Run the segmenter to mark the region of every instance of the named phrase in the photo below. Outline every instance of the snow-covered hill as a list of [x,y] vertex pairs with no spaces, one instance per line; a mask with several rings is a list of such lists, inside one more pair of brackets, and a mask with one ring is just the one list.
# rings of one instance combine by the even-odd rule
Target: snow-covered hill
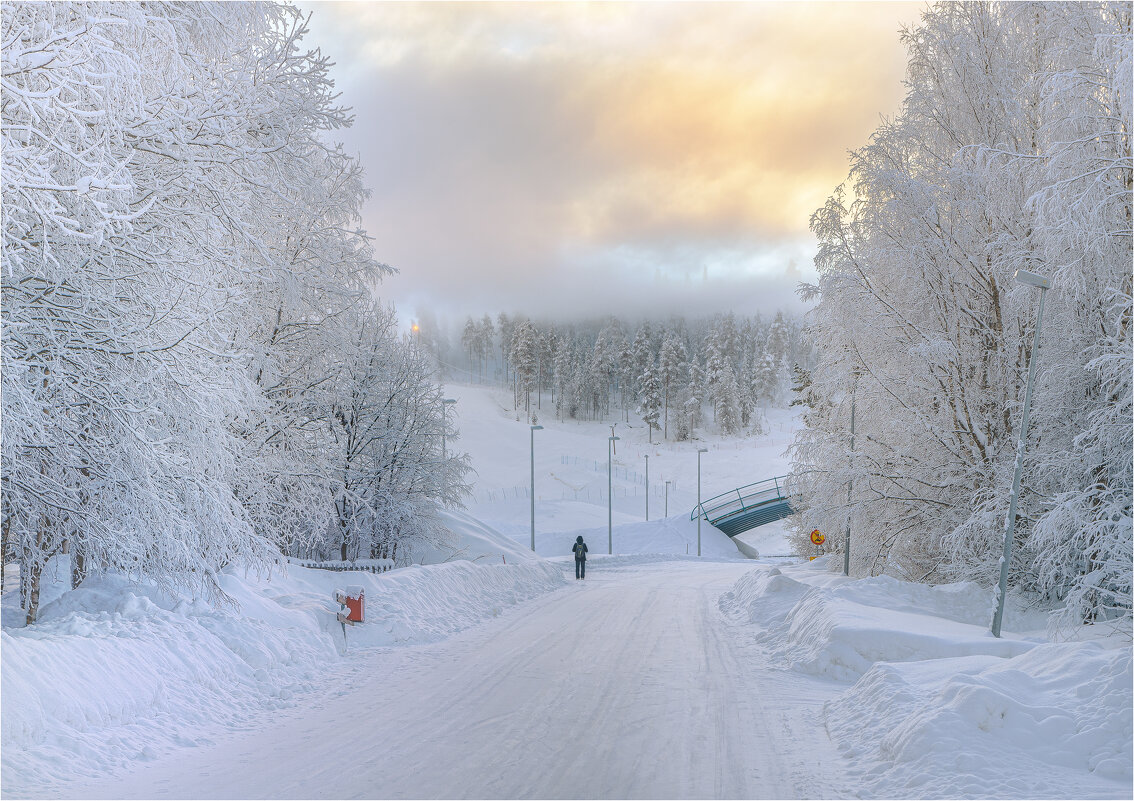
[[[461,434],[449,447],[469,454],[475,471],[470,513],[522,546],[530,549],[532,456],[534,446],[536,553],[547,556],[568,554],[576,535],[583,533],[593,552],[607,552],[608,498],[608,437],[618,436],[610,462],[614,498],[611,516],[614,525],[645,523],[648,498],[650,522],[667,517],[663,529],[628,525],[615,530],[614,553],[697,553],[697,525],[688,518],[697,502],[698,448],[709,449],[701,458],[701,498],[706,499],[741,486],[788,472],[785,453],[798,421],[795,411],[768,409],[764,433],[740,439],[721,437],[701,429],[693,442],[661,442],[661,433],[654,431],[652,444],[647,427],[635,413],[629,413],[629,422],[556,420],[550,398],[543,397],[543,411],[537,411],[538,423],[545,428],[532,434],[522,412],[512,410],[510,391],[483,385],[450,384],[445,391],[458,402],[452,409]],[[744,536],[760,551],[781,555],[789,552],[781,527],[774,525]],[[701,527],[702,553],[711,556],[741,556],[734,543],[704,522]]]

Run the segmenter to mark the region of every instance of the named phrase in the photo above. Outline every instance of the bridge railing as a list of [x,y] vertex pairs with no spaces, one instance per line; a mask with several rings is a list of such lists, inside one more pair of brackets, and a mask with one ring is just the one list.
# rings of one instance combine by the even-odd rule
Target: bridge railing
[[711,524],[738,512],[747,510],[756,506],[787,499],[784,489],[785,476],[779,476],[737,488],[703,501],[691,511],[690,520],[695,520],[701,514]]

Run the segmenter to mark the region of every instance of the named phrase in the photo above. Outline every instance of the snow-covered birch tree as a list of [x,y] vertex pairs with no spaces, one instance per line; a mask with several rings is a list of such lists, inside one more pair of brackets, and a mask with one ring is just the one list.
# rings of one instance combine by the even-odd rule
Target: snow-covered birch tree
[[[1032,288],[1014,283],[1013,272],[1022,268],[1051,277],[1039,356],[1041,370],[1032,410],[1011,583],[1067,600],[1078,619],[1130,612],[1129,362],[1130,358],[1130,8],[1117,3],[965,4],[936,4],[904,38],[909,52],[906,98],[900,115],[882,125],[851,161],[852,201],[841,186],[811,220],[820,242],[818,305],[811,317],[810,338],[822,345],[809,392],[822,400],[795,443],[793,483],[804,499],[797,537],[812,529],[839,530],[851,517],[853,566],[861,573],[887,572],[920,581],[995,580],[1009,495],[1038,298]],[[849,431],[852,400],[857,410],[853,450]]]

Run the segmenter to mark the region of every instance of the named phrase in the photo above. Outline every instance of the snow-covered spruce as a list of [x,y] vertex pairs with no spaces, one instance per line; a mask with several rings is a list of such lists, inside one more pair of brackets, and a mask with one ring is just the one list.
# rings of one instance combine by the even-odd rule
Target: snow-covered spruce
[[[709,420],[715,430],[726,434],[761,433],[767,407],[784,403],[790,388],[789,367],[799,365],[808,370],[813,362],[813,347],[802,340],[800,319],[777,312],[771,321],[720,313],[708,319],[671,318],[663,327],[644,320],[635,325],[612,316],[601,322],[532,321],[520,315],[500,315],[498,329],[487,314],[479,323],[468,317],[461,331],[459,342],[451,342],[441,329],[423,337],[435,350],[444,374],[489,384],[493,375],[513,392],[512,408],[534,421],[547,393],[558,419],[598,420],[612,415],[628,422],[631,409],[649,410],[651,432],[659,429],[663,440],[688,440],[702,424],[701,405],[706,402],[713,408]],[[655,421],[653,407],[660,409]]]

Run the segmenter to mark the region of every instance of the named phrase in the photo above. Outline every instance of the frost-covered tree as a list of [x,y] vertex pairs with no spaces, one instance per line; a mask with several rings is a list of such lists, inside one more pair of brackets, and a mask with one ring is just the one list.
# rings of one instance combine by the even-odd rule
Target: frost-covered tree
[[[636,381],[638,376],[644,375],[652,366],[655,362],[653,355],[651,343],[651,332],[648,322],[644,322],[636,331],[631,348],[633,363],[633,375]],[[638,387],[636,382],[632,389],[637,393]]]
[[647,368],[646,372],[639,376],[638,380],[640,405],[638,411],[648,426],[649,442],[652,443],[652,432],[656,429],[660,429],[659,422],[662,407],[661,388],[654,368]]
[[729,435],[736,433],[741,427],[740,393],[732,367],[726,362],[720,372],[713,394],[714,418],[722,433]]
[[566,336],[561,335],[558,340],[555,364],[556,412],[558,419],[563,420],[565,413],[569,416],[574,416],[576,409],[576,403],[570,392],[573,362],[571,348]]
[[691,439],[695,436],[695,430],[702,422],[702,407],[705,395],[705,372],[696,361],[690,361],[689,366],[689,380],[683,398],[682,404],[683,410],[688,419],[688,429],[686,438]]
[[632,392],[635,385],[634,364],[631,342],[624,338],[621,344],[618,357],[618,367],[619,399],[624,419],[628,422],[629,411],[627,405],[627,395]]
[[5,509],[28,587],[28,621],[36,619],[38,571],[49,556],[69,546],[84,569],[121,569],[171,585],[195,586],[218,594],[215,571],[233,559],[268,565],[273,550],[253,510],[233,501],[241,488],[263,484],[259,461],[248,457],[245,428],[272,411],[247,372],[247,292],[273,273],[275,214],[293,211],[268,176],[297,156],[289,141],[335,124],[325,60],[295,48],[304,28],[298,14],[287,7],[12,4],[2,10],[4,159],[3,180],[4,469]]
[[662,388],[664,412],[663,433],[663,438],[668,438],[668,415],[671,391],[675,389],[686,367],[687,353],[683,344],[675,335],[671,334],[666,337],[659,352],[658,375]]
[[465,350],[470,366],[476,364],[477,375],[478,379],[482,379],[481,370],[482,359],[481,352],[481,341],[477,325],[471,317],[468,317],[462,330],[461,343]]
[[483,374],[487,377],[488,365],[488,356],[494,352],[495,329],[491,317],[485,313],[479,324],[477,331],[478,347],[483,363]]
[[509,380],[511,367],[509,362],[512,346],[512,341],[514,322],[506,313],[502,312],[497,316],[497,321],[499,333],[501,360],[503,368],[503,376],[504,384],[507,384]]
[[[270,568],[279,553],[326,531],[335,521],[344,409],[360,409],[357,349],[375,344],[364,335],[376,318],[369,292],[388,268],[375,262],[357,216],[365,194],[359,164],[327,141],[350,117],[336,105],[326,57],[300,47],[306,21],[295,8],[272,4],[5,4],[2,17],[3,223],[3,530],[21,565],[28,621],[36,619],[39,571],[54,554],[68,553],[77,572],[116,570],[169,587],[221,595],[215,573],[229,562]],[[371,384],[400,380],[421,390],[392,396],[386,442],[395,439],[405,420],[427,422],[436,411],[427,366],[389,360]],[[423,510],[459,500],[459,461],[439,468],[443,491],[424,490],[405,470],[382,474],[386,503]],[[399,451],[407,461],[435,438],[418,425],[415,444]]]
[[[1037,303],[1035,291],[1012,280],[1021,267],[1052,278],[1048,296],[1010,582],[1066,601],[1077,619],[1130,614],[1131,494],[1129,449],[1131,274],[1131,157],[1128,133],[1131,113],[1131,16],[1128,4],[1045,4],[939,4],[904,39],[910,54],[903,111],[851,157],[852,203],[841,187],[811,219],[818,238],[819,302],[809,325],[812,340],[823,344],[809,390],[822,401],[795,445],[794,483],[805,499],[799,529],[842,527],[849,512],[854,532],[852,562],[856,570],[930,581],[973,579],[992,584],[998,569]],[[855,450],[848,448],[851,398],[857,408]],[[846,488],[852,482],[856,492],[847,509]]]
[[[531,392],[535,389],[539,366],[539,335],[533,324],[527,318],[516,321],[511,331],[511,347],[509,359],[517,378],[518,392],[523,392],[525,412],[530,420],[531,414]],[[515,407],[519,405],[518,394],[515,399]]]
[[[354,348],[335,354],[343,365],[332,410],[331,451],[334,462],[333,506],[335,514],[333,542],[341,559],[368,558],[392,551],[390,544],[398,543],[397,551],[409,557],[416,541],[436,541],[447,536],[434,515],[438,505],[459,505],[468,491],[462,480],[469,467],[466,456],[442,453],[442,435],[445,417],[440,386],[432,382],[433,362],[415,346],[399,337],[393,311],[375,306],[356,329]],[[324,557],[330,555],[318,539],[309,544]]]
[[762,391],[770,402],[776,403],[780,402],[789,382],[788,370],[791,332],[782,312],[777,312],[769,328],[764,351],[765,358],[761,360],[762,379],[760,383]]

